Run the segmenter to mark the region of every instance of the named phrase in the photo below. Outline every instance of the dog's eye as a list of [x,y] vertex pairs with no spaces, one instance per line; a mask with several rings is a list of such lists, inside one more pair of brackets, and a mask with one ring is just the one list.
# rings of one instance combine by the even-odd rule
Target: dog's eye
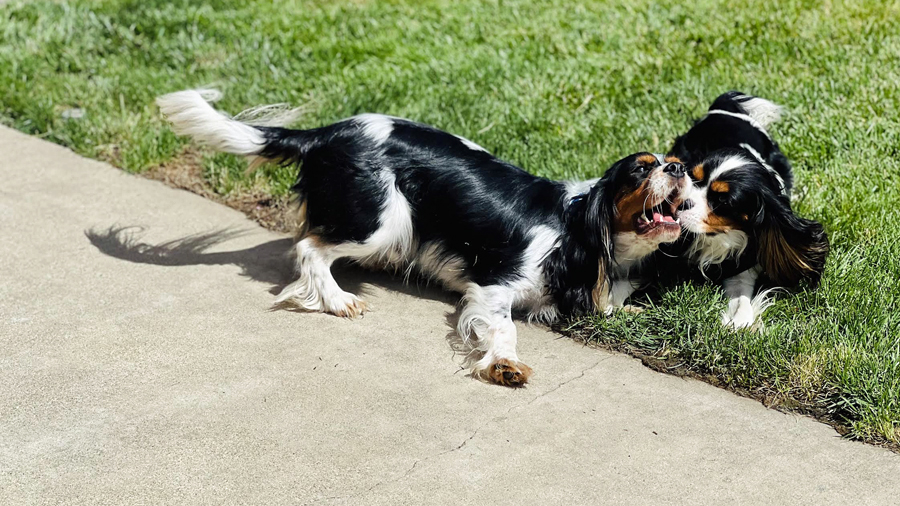
[[708,195],[707,199],[711,206],[714,210],[718,209],[724,206],[729,206],[731,200],[727,194],[713,192]]

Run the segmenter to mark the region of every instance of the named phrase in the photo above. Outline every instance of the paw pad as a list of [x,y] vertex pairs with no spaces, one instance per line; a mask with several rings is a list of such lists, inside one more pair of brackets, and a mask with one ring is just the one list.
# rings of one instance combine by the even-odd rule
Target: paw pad
[[489,379],[493,382],[501,385],[513,387],[521,387],[527,382],[532,373],[532,369],[525,364],[507,359],[499,359],[490,365],[486,372]]

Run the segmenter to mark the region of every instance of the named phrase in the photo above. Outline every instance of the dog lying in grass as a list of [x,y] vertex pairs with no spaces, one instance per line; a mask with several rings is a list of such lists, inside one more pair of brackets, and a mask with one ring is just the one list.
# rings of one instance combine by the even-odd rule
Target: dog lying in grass
[[[706,279],[721,282],[729,302],[722,318],[723,324],[737,328],[749,327],[757,323],[767,304],[767,289],[755,294],[759,278],[776,287],[793,288],[804,280],[813,285],[817,284],[823,272],[829,248],[828,237],[820,223],[797,216],[791,208],[790,195],[794,183],[790,163],[766,129],[780,118],[780,107],[767,100],[732,91],[719,96],[711,105],[707,114],[696,122],[688,132],[676,139],[669,155],[685,161],[693,184],[680,210],[680,220],[684,232],[678,241],[663,248],[657,258],[668,267],[659,270],[665,275],[690,269],[698,270]],[[669,258],[681,259],[681,265],[673,266]]]
[[354,318],[366,312],[366,302],[340,288],[329,270],[333,262],[344,257],[371,268],[414,271],[464,295],[457,331],[472,348],[470,365],[474,375],[502,385],[519,386],[527,382],[533,371],[518,359],[512,311],[523,311],[529,320],[552,322],[557,318],[606,311],[622,305],[630,290],[629,272],[657,250],[660,244],[676,241],[682,233],[677,214],[690,184],[683,164],[676,158],[637,152],[614,163],[601,178],[582,182],[560,182],[537,177],[496,157],[469,140],[408,120],[376,114],[364,114],[308,131],[283,128],[292,118],[256,114],[253,123],[229,118],[208,105],[219,94],[210,90],[189,90],[158,97],[157,104],[177,134],[186,135],[216,150],[299,167],[295,186],[300,226],[294,247],[296,280],[282,290],[275,303],[292,303],[304,309]]

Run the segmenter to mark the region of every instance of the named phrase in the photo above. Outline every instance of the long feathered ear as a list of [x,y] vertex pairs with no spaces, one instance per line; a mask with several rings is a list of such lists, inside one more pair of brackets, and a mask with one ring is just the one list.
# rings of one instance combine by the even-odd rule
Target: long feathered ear
[[609,274],[609,267],[614,258],[614,249],[612,228],[614,216],[614,195],[611,195],[609,190],[612,186],[605,177],[593,186],[587,197],[585,220],[585,229],[586,240],[591,250],[597,251],[598,261],[598,278],[590,295],[596,311],[601,312],[605,310],[608,304],[610,283]]
[[807,279],[814,287],[818,283],[825,268],[826,258],[830,248],[827,235],[822,225],[815,221],[802,218],[794,214],[786,197],[767,192],[763,197],[764,205],[757,229],[758,249],[758,261],[766,275],[779,286],[792,287]]

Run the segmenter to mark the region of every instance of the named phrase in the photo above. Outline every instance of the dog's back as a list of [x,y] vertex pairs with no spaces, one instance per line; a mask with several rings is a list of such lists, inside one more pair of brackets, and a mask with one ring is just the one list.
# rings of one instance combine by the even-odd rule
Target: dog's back
[[709,155],[717,151],[727,149],[743,150],[768,168],[776,172],[783,182],[785,194],[791,192],[793,178],[790,164],[768,132],[768,127],[780,119],[781,108],[768,100],[734,91],[729,91],[719,96],[711,105],[706,116],[697,121],[687,133],[677,138],[669,154],[677,157],[690,167],[700,162]]

